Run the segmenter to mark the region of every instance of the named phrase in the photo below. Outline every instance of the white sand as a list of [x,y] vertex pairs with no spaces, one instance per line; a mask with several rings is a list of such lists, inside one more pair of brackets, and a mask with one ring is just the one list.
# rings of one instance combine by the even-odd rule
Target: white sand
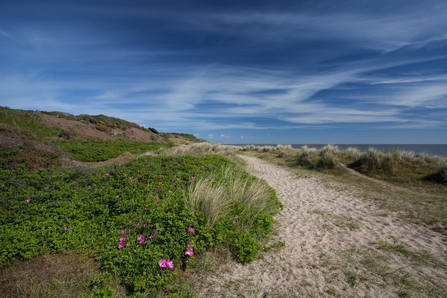
[[[381,254],[385,253],[374,242],[383,241],[393,244],[402,244],[410,250],[419,253],[426,251],[445,261],[447,254],[447,238],[426,228],[401,221],[391,216],[380,216],[380,210],[372,203],[368,203],[354,195],[329,188],[316,178],[303,179],[283,169],[253,157],[241,156],[249,165],[250,172],[265,181],[276,190],[278,197],[285,207],[275,217],[277,231],[269,240],[267,247],[278,241],[285,242],[285,247],[267,252],[261,252],[259,258],[246,266],[234,261],[229,263],[216,274],[207,278],[200,290],[199,297],[293,297],[320,297],[331,296],[348,297],[398,297],[396,287],[388,280],[381,280],[380,275],[369,274],[359,263],[351,262],[349,257],[359,257],[360,255],[347,253],[348,249],[357,248],[364,252]],[[422,266],[415,268],[411,266],[407,259],[397,254],[388,253],[394,262],[389,265],[401,272],[407,272],[416,279],[432,278],[447,281],[447,270]],[[365,275],[371,280],[364,282],[358,282],[354,287],[348,283],[348,271]],[[361,226],[357,229],[351,229],[351,221],[343,222],[339,216],[351,218]]]

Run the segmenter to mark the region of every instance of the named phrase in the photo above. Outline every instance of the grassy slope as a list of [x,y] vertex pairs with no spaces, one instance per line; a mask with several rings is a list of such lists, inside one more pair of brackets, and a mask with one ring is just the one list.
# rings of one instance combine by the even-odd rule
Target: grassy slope
[[[30,169],[61,166],[74,164],[66,158],[87,162],[97,162],[115,158],[125,152],[137,154],[160,148],[168,148],[177,143],[195,143],[201,141],[191,135],[158,133],[154,128],[145,128],[133,123],[120,119],[103,115],[92,116],[85,114],[77,116],[59,112],[46,112],[18,110],[0,107],[0,167],[5,169],[13,167],[18,164],[24,164]],[[113,131],[119,135],[109,135]]]
[[[134,123],[121,119],[104,115],[91,115],[83,114],[76,116],[67,113],[57,112],[31,111],[12,109],[5,107],[0,107],[0,124],[2,124],[3,129],[7,128],[17,135],[24,136],[28,133],[38,137],[68,137],[65,135],[61,135],[61,129],[50,125],[43,120],[43,115],[58,118],[63,121],[77,121],[79,126],[93,125],[97,132],[104,132],[106,135],[113,130],[117,131],[122,137],[124,141],[132,141],[129,135],[130,130],[134,130],[146,134],[145,138],[142,142],[152,143],[157,139],[165,143],[170,143],[168,139],[176,136],[180,138],[194,143],[204,141],[198,139],[192,135],[179,133],[158,133],[158,131],[152,128],[145,128]],[[95,137],[89,134],[87,129],[84,134],[74,134],[71,131],[71,138],[84,139],[90,139]],[[107,138],[111,140],[118,139],[109,135]]]

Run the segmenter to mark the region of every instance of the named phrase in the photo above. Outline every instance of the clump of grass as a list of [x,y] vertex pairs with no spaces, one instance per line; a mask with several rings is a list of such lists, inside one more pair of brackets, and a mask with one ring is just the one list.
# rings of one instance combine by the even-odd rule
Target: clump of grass
[[393,151],[383,152],[370,147],[368,151],[362,154],[355,160],[348,165],[363,174],[377,178],[394,182],[403,183],[412,183],[420,181],[429,181],[437,183],[446,184],[447,180],[446,176],[447,162],[445,158],[423,154],[415,154],[414,152],[398,151]]
[[277,212],[279,203],[271,198],[276,196],[264,181],[263,181],[227,167],[209,176],[197,179],[189,190],[189,195],[184,197],[185,204],[191,213],[201,212],[206,219],[208,225],[212,227],[219,221],[227,216],[231,210],[243,208],[243,213],[235,215],[240,228],[249,232],[255,220],[259,214],[264,213],[269,216],[273,215]]
[[308,148],[307,146],[303,146],[297,153],[296,158],[296,165],[304,167],[310,169],[321,171],[330,171],[336,173],[340,173],[346,171],[340,164],[338,156],[340,152],[337,146],[334,146],[329,144],[320,150],[313,148]]
[[307,145],[303,146],[302,147],[302,148],[298,150],[296,157],[296,164],[300,166],[303,166],[307,168],[312,168],[317,163],[318,155],[318,150],[315,148],[310,148],[309,149]]
[[277,156],[279,158],[286,158],[291,156],[294,154],[296,154],[297,150],[292,148],[293,147],[289,144],[290,145],[284,145],[278,144],[276,148],[276,151],[280,151],[279,152]]
[[441,184],[447,185],[447,162],[444,163],[439,165],[438,165],[435,172],[424,177],[425,180],[435,182]]
[[350,147],[343,151],[340,151],[338,154],[339,157],[348,163],[351,163],[358,159],[360,157],[361,153],[357,148]]
[[189,196],[184,196],[184,201],[190,213],[196,213],[201,212],[205,218],[208,226],[212,227],[223,217],[225,217],[229,213],[232,203],[227,194],[225,185],[221,182],[218,182],[213,179],[198,179],[189,190]]
[[323,148],[320,151],[318,155],[319,159],[315,167],[318,169],[329,169],[331,170],[340,167],[338,159],[336,154],[339,151],[337,146],[329,145],[328,145]]

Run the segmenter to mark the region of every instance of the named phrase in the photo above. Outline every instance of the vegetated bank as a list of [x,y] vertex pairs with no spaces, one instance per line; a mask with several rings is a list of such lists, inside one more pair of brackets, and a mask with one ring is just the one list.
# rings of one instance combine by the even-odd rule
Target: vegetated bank
[[[223,242],[241,263],[251,262],[257,255],[260,240],[273,232],[273,216],[281,206],[274,191],[263,181],[251,176],[235,164],[237,160],[227,147],[199,143],[194,146],[173,147],[172,143],[154,143],[132,142],[121,139],[79,139],[73,138],[57,139],[51,136],[55,131],[42,128],[37,132],[17,126],[2,126],[2,162],[0,170],[0,226],[1,240],[0,255],[1,273],[6,272],[11,264],[23,259],[33,260],[36,256],[71,251],[81,254],[93,254],[100,265],[100,274],[72,289],[72,295],[86,297],[115,297],[123,294],[136,297],[153,293],[167,297],[190,297],[194,294],[177,283],[172,284],[178,273],[195,266],[195,257]],[[45,280],[39,285],[33,284],[33,276],[18,281],[1,274],[1,292],[8,297],[37,295],[49,297],[66,294],[64,287],[57,289],[51,294],[41,285],[50,282]],[[90,162],[105,160],[117,156],[125,150],[141,157],[124,164],[98,168],[88,168],[79,164],[75,167],[61,167],[61,160]],[[50,135],[50,139],[44,139],[43,135]],[[232,161],[218,154],[230,157]]]
[[11,109],[4,107],[0,107],[0,167],[7,169],[16,164],[24,164],[30,169],[67,166],[78,164],[72,160],[84,162],[97,162],[115,158],[126,152],[137,154],[161,148],[169,148],[177,144],[190,144],[204,141],[188,134],[168,133],[159,132],[154,128],[145,128],[137,124],[120,119],[103,115],[94,116],[83,114],[77,116],[67,113],[60,112],[28,111]]

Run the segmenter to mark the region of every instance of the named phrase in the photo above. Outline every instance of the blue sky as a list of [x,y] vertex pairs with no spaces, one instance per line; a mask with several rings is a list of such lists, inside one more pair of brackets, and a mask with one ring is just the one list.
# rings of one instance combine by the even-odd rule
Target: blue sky
[[113,1],[19,1],[0,1],[0,105],[18,109],[56,111],[114,116],[162,131],[190,133],[214,143],[332,143],[447,144],[447,0],[405,1],[393,0],[313,1],[168,1]]

